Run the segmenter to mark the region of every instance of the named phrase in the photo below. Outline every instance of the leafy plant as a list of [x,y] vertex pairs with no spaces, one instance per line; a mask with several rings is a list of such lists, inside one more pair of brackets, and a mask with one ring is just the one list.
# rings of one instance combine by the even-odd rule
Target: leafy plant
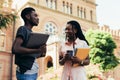
[[100,70],[104,72],[105,71],[107,71],[116,67],[119,63],[118,59],[115,57],[113,53],[115,48],[116,48],[116,45],[113,39],[112,40],[112,36],[108,33],[96,30],[97,31],[89,30],[88,30],[85,35],[90,45],[91,50],[90,53],[90,61],[94,64],[99,64],[99,66]]
[[9,14],[3,15],[5,14],[0,14],[0,29],[3,28],[7,28],[9,25],[10,24],[14,21],[15,21],[16,17],[14,14]]

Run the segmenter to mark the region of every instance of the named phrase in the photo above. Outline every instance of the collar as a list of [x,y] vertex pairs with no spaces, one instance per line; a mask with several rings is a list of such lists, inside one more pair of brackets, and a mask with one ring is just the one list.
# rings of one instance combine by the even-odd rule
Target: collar
[[66,45],[70,45],[74,43],[75,44],[77,44],[78,40],[78,38],[73,42],[68,42],[68,40],[66,41],[65,42]]

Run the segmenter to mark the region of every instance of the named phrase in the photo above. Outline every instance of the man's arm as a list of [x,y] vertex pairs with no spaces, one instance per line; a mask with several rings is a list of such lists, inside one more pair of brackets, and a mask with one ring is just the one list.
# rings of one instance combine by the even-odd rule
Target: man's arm
[[46,45],[44,45],[37,49],[32,49],[26,48],[21,46],[23,42],[23,39],[21,37],[17,37],[14,44],[13,48],[15,53],[22,54],[28,54],[41,53],[46,52]]

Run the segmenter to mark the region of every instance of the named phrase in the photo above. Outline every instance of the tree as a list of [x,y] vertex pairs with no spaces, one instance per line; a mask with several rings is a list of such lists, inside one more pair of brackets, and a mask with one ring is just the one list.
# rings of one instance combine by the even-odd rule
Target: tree
[[7,28],[10,24],[11,26],[12,22],[14,22],[16,18],[15,12],[12,8],[11,5],[12,7],[12,1],[10,0],[5,1],[7,0],[0,0],[0,29],[5,28]]
[[115,48],[116,48],[116,45],[113,39],[112,40],[112,36],[108,33],[101,31],[95,30],[97,31],[89,30],[88,30],[85,35],[87,40],[88,40],[88,41],[90,45],[91,50],[90,52],[90,56],[89,54],[90,58],[90,61],[94,64],[99,64],[100,71],[101,70],[104,72],[114,68],[119,64],[119,61],[118,60],[113,53]]
[[5,28],[7,28],[9,24],[11,24],[14,20],[15,22],[16,16],[13,14],[0,14],[0,29]]
[[[17,17],[15,14],[15,11],[12,10],[11,5],[12,4],[8,4],[12,2],[10,2],[11,0],[10,1],[8,0],[6,3],[6,0],[0,0],[0,31],[3,27],[4,28],[8,29],[6,28],[10,26],[9,25],[13,25],[13,35],[12,40],[14,40],[14,33],[15,25],[15,21]],[[13,53],[11,56],[10,72],[10,80],[12,80],[12,70],[13,64],[12,66],[13,62],[12,64],[13,60]],[[5,4],[4,5],[4,3],[5,3]],[[7,5],[7,6],[6,7],[6,5]],[[12,24],[12,23],[13,23],[14,24]]]

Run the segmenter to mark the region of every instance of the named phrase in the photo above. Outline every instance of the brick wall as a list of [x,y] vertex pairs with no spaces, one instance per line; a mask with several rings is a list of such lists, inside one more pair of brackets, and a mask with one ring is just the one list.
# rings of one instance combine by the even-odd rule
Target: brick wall
[[0,52],[0,80],[10,80],[10,74],[11,60],[11,54],[8,52]]

